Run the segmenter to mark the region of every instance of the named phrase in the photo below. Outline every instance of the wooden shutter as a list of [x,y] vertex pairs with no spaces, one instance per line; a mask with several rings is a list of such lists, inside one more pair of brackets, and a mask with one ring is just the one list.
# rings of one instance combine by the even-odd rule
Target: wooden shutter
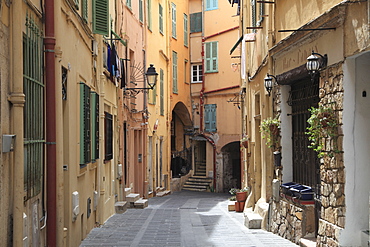
[[105,153],[105,161],[113,159],[113,116],[107,112],[105,112]]
[[178,93],[178,84],[177,67],[177,53],[173,51],[173,72],[172,70],[173,76],[173,93]]
[[217,72],[218,70],[218,42],[210,42],[206,43],[206,72]]
[[216,124],[216,111],[217,105],[215,104],[206,104],[204,107],[205,117],[204,121],[205,127],[205,131],[208,132],[215,132],[217,131]]
[[109,34],[109,1],[107,0],[93,0],[93,31],[94,33],[103,35],[108,36]]
[[143,22],[144,18],[143,17],[143,0],[139,0],[139,18],[140,22],[144,23]]
[[80,166],[81,168],[91,161],[91,106],[90,89],[85,83],[80,83]]
[[202,14],[203,13],[200,12],[196,13],[190,14],[190,33],[201,32],[202,30]]
[[82,15],[83,19],[85,22],[86,24],[88,21],[88,0],[82,0]]
[[175,38],[177,37],[176,32],[176,6],[173,2],[172,4],[172,9],[171,7],[172,11],[171,9],[172,13],[172,37]]
[[94,161],[99,158],[99,96],[96,92],[92,92],[91,95],[91,145],[91,160]]
[[185,13],[184,16],[184,46],[188,46],[188,17]]
[[163,69],[160,69],[160,115],[164,115],[164,73]]

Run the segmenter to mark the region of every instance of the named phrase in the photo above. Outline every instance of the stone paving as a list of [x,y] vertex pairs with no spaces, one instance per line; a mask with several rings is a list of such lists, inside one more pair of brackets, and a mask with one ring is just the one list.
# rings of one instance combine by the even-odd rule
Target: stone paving
[[233,246],[239,246],[250,247],[254,246],[279,247],[298,246],[293,243],[269,232],[258,230],[247,229],[243,224],[244,218],[242,213],[230,212],[227,209],[229,194],[182,191],[163,197],[155,197],[149,199],[149,207],[142,209],[129,209],[123,214],[117,214],[108,219],[101,227],[93,229],[81,244],[80,247],[105,246],[103,247],[125,246],[162,247],[166,246],[173,247],[179,246],[184,247]]

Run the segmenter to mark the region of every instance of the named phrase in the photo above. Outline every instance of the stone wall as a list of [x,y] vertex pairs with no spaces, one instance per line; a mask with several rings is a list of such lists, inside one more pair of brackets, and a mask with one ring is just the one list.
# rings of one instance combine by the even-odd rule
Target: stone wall
[[278,202],[273,202],[271,206],[271,210],[270,231],[291,241],[295,243],[299,244],[300,239],[310,233],[315,233],[315,222],[314,205],[301,205],[285,199],[282,199]]
[[319,226],[317,240],[317,246],[339,246],[338,242],[341,230],[344,228],[345,222],[345,197],[344,192],[345,180],[343,156],[343,139],[342,128],[343,96],[343,78],[342,65],[341,63],[327,69],[327,71],[321,73],[320,84],[320,104],[330,106],[335,110],[338,118],[339,127],[338,128],[338,136],[334,138],[327,138],[324,141],[326,154],[321,160],[320,172],[321,176],[321,216],[319,222]]

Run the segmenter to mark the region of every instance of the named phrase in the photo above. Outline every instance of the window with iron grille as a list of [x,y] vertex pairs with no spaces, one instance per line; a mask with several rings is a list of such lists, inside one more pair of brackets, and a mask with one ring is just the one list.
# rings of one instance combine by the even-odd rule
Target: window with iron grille
[[91,96],[90,98],[91,91],[89,87],[85,84],[81,82],[80,85],[80,141],[80,168],[86,167],[87,163],[91,162]]
[[290,97],[288,102],[292,108],[292,124],[293,156],[293,180],[295,182],[311,186],[315,188],[318,183],[320,183],[319,174],[319,161],[317,157],[317,153],[312,149],[308,148],[309,144],[308,136],[304,133],[307,131],[308,124],[307,121],[311,114],[308,109],[312,107],[317,107],[319,100],[319,87],[318,80],[313,81],[309,78],[307,78],[291,85]]
[[113,116],[107,112],[105,112],[105,122],[104,126],[105,132],[105,161],[107,161],[113,159]]
[[45,86],[43,80],[43,44],[42,39],[43,35],[40,27],[36,24],[34,19],[27,16],[26,19],[26,26],[23,38],[23,88],[25,96],[24,115],[24,187],[26,194],[26,200],[31,198],[40,193],[42,184],[44,160],[44,147],[45,143],[44,128],[44,124],[45,120],[44,115],[44,90]]

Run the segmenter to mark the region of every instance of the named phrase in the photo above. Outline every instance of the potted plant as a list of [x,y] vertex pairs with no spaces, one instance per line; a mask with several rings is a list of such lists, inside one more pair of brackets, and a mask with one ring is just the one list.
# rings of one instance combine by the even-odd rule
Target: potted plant
[[263,138],[266,139],[266,145],[270,148],[275,148],[276,150],[279,141],[280,131],[280,120],[276,117],[277,118],[273,118],[269,117],[271,118],[264,119],[261,124],[260,129]]
[[[309,109],[311,116],[307,121],[309,125],[307,129],[306,133],[310,142],[308,147],[314,149],[317,153],[319,158],[323,157],[325,153],[324,151],[325,138],[333,138],[337,137],[338,133],[338,122],[337,117],[335,111],[330,107],[321,105],[317,108],[313,107]],[[337,152],[336,147],[332,150],[328,151],[328,155],[331,156],[333,155],[332,152]],[[336,145],[336,142],[333,143]]]

